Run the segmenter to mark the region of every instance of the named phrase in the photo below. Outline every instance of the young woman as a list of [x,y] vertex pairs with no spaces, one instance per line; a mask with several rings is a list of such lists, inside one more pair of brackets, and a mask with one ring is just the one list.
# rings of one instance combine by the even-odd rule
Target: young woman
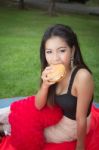
[[[67,150],[65,149],[74,150],[97,150],[99,147],[98,141],[99,137],[99,110],[92,105],[94,93],[94,84],[91,71],[84,62],[81,53],[76,34],[73,31],[69,26],[64,25],[60,24],[56,24],[56,25],[49,27],[44,34],[41,44],[40,50],[41,68],[41,85],[39,90],[36,96],[32,96],[20,101],[12,103],[11,108],[11,112],[9,116],[9,120],[11,127],[11,142],[14,148],[18,150],[61,150],[59,149]],[[66,74],[64,78],[57,83],[49,80],[48,74],[53,71],[52,65],[56,65],[57,64],[63,64],[66,70]]]
[[[41,50],[42,74],[42,79],[43,81],[35,102],[36,106],[38,109],[42,109],[45,105],[48,99],[49,103],[55,103],[55,102],[61,107],[64,112],[64,116],[56,126],[53,126],[45,130],[45,137],[47,138],[48,142],[64,142],[65,140],[70,141],[77,139],[77,145],[76,150],[80,150],[78,149],[84,150],[85,144],[84,145],[86,133],[89,128],[90,116],[91,105],[93,100],[94,86],[92,77],[91,73],[88,68],[85,64],[81,55],[80,49],[78,43],[76,35],[71,29],[70,27],[61,25],[57,25],[48,29],[43,38],[43,40],[41,46]],[[51,70],[52,72],[50,65],[55,64],[60,64],[60,63],[64,65],[66,69],[66,75],[64,79],[60,82],[57,84],[56,88],[52,89],[52,90],[48,96],[49,91],[51,86],[55,84],[55,82],[49,82],[47,75]],[[53,95],[52,94],[53,91]]]

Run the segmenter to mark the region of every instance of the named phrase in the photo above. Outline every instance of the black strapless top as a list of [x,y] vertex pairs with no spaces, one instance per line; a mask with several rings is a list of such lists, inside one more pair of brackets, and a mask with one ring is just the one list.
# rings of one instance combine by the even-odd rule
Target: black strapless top
[[[55,95],[55,103],[59,105],[62,109],[63,110],[63,114],[67,117],[73,120],[76,120],[76,113],[77,101],[77,97],[72,95],[71,92],[72,85],[76,74],[79,69],[80,68],[75,68],[73,72],[72,73],[70,81],[68,88],[68,90],[66,94],[59,95]],[[93,100],[93,96],[89,106],[87,114],[87,117],[90,113]]]

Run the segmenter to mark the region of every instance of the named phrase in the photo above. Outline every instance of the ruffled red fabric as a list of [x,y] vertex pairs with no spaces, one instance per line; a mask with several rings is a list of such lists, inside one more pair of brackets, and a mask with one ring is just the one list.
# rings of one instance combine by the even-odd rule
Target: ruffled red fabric
[[35,96],[31,96],[26,99],[24,99],[20,101],[14,102],[11,106],[11,113],[9,117],[9,121],[11,125],[12,134],[11,132],[12,144],[19,150],[42,150],[44,147],[45,143],[45,139],[43,133],[44,128],[48,126],[52,125],[56,123],[61,119],[62,115],[61,109],[60,108],[56,106],[53,108],[46,107],[40,111],[36,109],[34,104],[35,100]]
[[[11,123],[11,128],[12,132],[10,137],[7,137],[3,139],[1,144],[0,145],[0,150],[61,150],[59,149],[66,150],[75,150],[76,142],[77,141],[69,142],[65,142],[56,144],[54,143],[46,143],[46,139],[45,139],[43,134],[44,128],[55,124],[62,118],[62,113],[61,109],[57,106],[55,106],[52,108],[45,106],[41,111],[36,109],[34,104],[35,100],[35,96],[30,96],[32,97],[29,97],[20,101],[14,102],[12,103],[11,108],[11,113],[9,117],[10,125]],[[91,113],[92,111],[91,124],[90,131],[86,137],[86,150],[98,150],[99,148],[99,142],[98,144],[99,138],[99,109],[97,109],[93,104],[92,108]],[[10,144],[10,147],[6,147],[9,146]]]
[[12,146],[11,141],[11,137],[9,136],[7,136],[3,138],[1,142],[0,140],[0,150],[16,150],[18,149],[14,149],[16,148]]

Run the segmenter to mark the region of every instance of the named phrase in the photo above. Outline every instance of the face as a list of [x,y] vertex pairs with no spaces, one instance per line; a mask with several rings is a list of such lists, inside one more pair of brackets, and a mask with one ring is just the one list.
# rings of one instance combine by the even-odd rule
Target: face
[[74,52],[72,51],[74,51],[73,48],[70,48],[64,39],[57,36],[54,36],[52,37],[46,41],[45,46],[45,54],[46,60],[48,64],[49,65],[53,64],[57,64],[62,63],[66,68],[70,68],[70,63],[71,57],[72,57]]

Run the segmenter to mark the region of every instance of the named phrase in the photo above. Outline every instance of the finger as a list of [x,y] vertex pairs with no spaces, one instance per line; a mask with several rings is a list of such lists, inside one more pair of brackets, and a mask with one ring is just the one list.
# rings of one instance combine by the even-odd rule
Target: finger
[[52,85],[56,83],[55,81],[48,81],[49,84]]
[[44,81],[48,81],[48,78],[46,74],[42,74],[41,79]]
[[49,70],[53,68],[51,66],[47,66],[45,69]]
[[52,71],[53,71],[53,67],[49,66],[47,67],[46,67],[44,71],[48,72],[48,73]]

